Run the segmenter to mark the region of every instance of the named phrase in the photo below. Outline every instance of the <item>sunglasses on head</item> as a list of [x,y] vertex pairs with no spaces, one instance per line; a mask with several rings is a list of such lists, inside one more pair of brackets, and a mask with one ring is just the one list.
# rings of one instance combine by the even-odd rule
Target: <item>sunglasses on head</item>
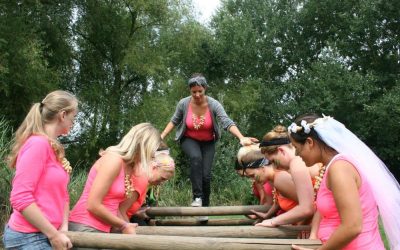
[[188,84],[191,85],[197,84],[200,85],[204,86],[207,85],[207,81],[206,81],[205,77],[201,76],[198,76],[194,77],[190,79],[189,78]]

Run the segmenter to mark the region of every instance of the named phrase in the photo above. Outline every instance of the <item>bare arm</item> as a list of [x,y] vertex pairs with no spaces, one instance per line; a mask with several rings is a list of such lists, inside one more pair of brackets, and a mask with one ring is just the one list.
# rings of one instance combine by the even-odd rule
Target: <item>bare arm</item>
[[68,225],[69,209],[69,203],[66,202],[65,206],[64,204],[64,211],[63,222],[59,229],[59,231],[68,231]]
[[97,174],[94,180],[91,188],[89,194],[87,202],[87,207],[88,211],[101,220],[115,228],[123,228],[123,233],[134,233],[134,229],[133,225],[130,227],[127,226],[126,221],[120,218],[109,211],[103,204],[103,199],[108,193],[111,186],[120,172],[121,166],[119,159],[114,155],[110,154],[106,154],[97,169]]
[[317,210],[313,217],[311,224],[311,228],[310,235],[309,239],[318,239],[318,234],[319,225],[321,220],[321,216],[319,212]]
[[171,122],[169,122],[166,126],[161,134],[161,138],[163,139],[174,129],[175,125]]
[[33,203],[26,207],[22,212],[22,214],[27,221],[31,224],[38,229],[49,238],[50,243],[54,249],[60,249],[71,248],[72,244],[70,240],[67,236],[56,229],[47,219],[36,204],[37,203]]
[[336,206],[341,219],[341,223],[322,247],[321,249],[341,249],[349,243],[361,233],[362,229],[362,216],[361,207],[358,190],[361,182],[360,176],[352,164],[345,161],[337,161],[331,165],[327,174],[328,187],[329,187],[333,194]]
[[285,225],[303,220],[312,216],[314,212],[313,197],[313,189],[309,172],[305,164],[300,157],[296,156],[290,163],[290,173],[292,177],[294,183],[297,196],[298,200],[298,205],[289,211],[274,218],[272,223],[268,221],[260,226],[270,226],[270,224],[273,224],[273,226]]

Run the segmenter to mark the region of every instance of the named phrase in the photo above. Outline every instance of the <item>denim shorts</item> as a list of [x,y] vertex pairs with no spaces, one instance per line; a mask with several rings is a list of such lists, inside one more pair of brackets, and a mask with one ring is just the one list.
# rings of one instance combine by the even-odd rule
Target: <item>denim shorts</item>
[[5,249],[16,250],[51,250],[52,248],[47,237],[42,233],[24,233],[12,230],[7,224],[4,229],[3,242]]

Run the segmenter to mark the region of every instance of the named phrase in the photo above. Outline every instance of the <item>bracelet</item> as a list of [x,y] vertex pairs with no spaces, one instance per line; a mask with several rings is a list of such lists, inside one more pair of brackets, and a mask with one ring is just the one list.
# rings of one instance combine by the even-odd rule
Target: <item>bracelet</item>
[[129,224],[129,223],[125,221],[124,224],[118,229],[122,232]]

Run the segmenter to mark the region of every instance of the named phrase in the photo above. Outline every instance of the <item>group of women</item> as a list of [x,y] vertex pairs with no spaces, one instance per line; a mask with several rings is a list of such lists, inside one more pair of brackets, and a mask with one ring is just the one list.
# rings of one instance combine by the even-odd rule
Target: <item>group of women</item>
[[[148,184],[157,185],[174,175],[174,160],[164,151],[159,151],[162,140],[176,127],[176,139],[189,159],[193,195],[192,206],[209,206],[212,162],[215,154],[215,144],[221,134],[218,124],[238,138],[242,147],[238,153],[236,171],[241,175],[254,179],[254,186],[263,204],[271,204],[271,209],[266,213],[252,212],[260,219],[256,226],[276,227],[287,224],[312,224],[310,238],[320,239],[323,243],[320,249],[384,249],[379,230],[378,217],[381,218],[391,249],[400,250],[400,187],[383,162],[358,138],[341,123],[330,117],[321,117],[314,115],[301,115],[290,127],[277,126],[265,135],[259,145],[257,139],[243,136],[237,126],[227,115],[221,103],[205,94],[208,85],[204,75],[196,74],[189,79],[188,84],[191,95],[180,100],[170,121],[161,134],[150,123],[142,123],[135,126],[123,137],[119,144],[105,149],[90,170],[82,195],[70,212],[67,186],[71,167],[66,159],[63,146],[56,140],[58,136],[68,134],[78,111],[78,100],[71,94],[64,91],[53,91],[39,103],[34,104],[16,133],[9,164],[16,169],[10,197],[13,212],[5,228],[3,240],[6,249],[67,249],[72,247],[71,240],[62,232],[67,230],[97,232],[117,232],[133,234],[137,225],[129,222],[129,217],[136,213],[144,201]],[[305,249],[294,245],[293,249]]]
[[93,165],[89,172],[83,193],[71,211],[69,211],[69,196],[67,186],[70,180],[71,166],[65,158],[64,147],[56,140],[59,136],[68,134],[73,124],[78,111],[78,101],[75,96],[68,92],[59,90],[50,93],[39,103],[34,104],[16,133],[14,143],[8,164],[15,169],[10,200],[13,211],[4,230],[3,242],[6,249],[68,249],[72,247],[71,240],[62,232],[67,231],[108,232],[112,231],[127,234],[134,234],[137,224],[130,222],[130,216],[134,215],[140,208],[145,198],[148,185],[157,185],[169,179],[174,173],[175,168],[173,160],[165,150],[158,150],[162,141],[159,131],[148,123],[143,123],[133,126],[117,145],[111,146],[100,152],[100,157]]
[[[400,191],[399,184],[381,160],[357,137],[342,124],[331,117],[320,117],[314,114],[306,114],[298,117],[287,129],[282,126],[277,126],[265,135],[261,143],[257,145],[243,147],[238,151],[236,169],[238,174],[251,178],[260,185],[269,182],[273,188],[273,204],[267,213],[253,212],[262,221],[255,226],[275,227],[286,224],[311,224],[310,239],[320,239],[323,244],[319,249],[355,249],[359,250],[376,249],[385,249],[379,230],[379,217],[380,217],[391,249],[400,250],[400,215],[396,212],[400,207]],[[293,249],[305,250],[305,248],[293,245]]]

